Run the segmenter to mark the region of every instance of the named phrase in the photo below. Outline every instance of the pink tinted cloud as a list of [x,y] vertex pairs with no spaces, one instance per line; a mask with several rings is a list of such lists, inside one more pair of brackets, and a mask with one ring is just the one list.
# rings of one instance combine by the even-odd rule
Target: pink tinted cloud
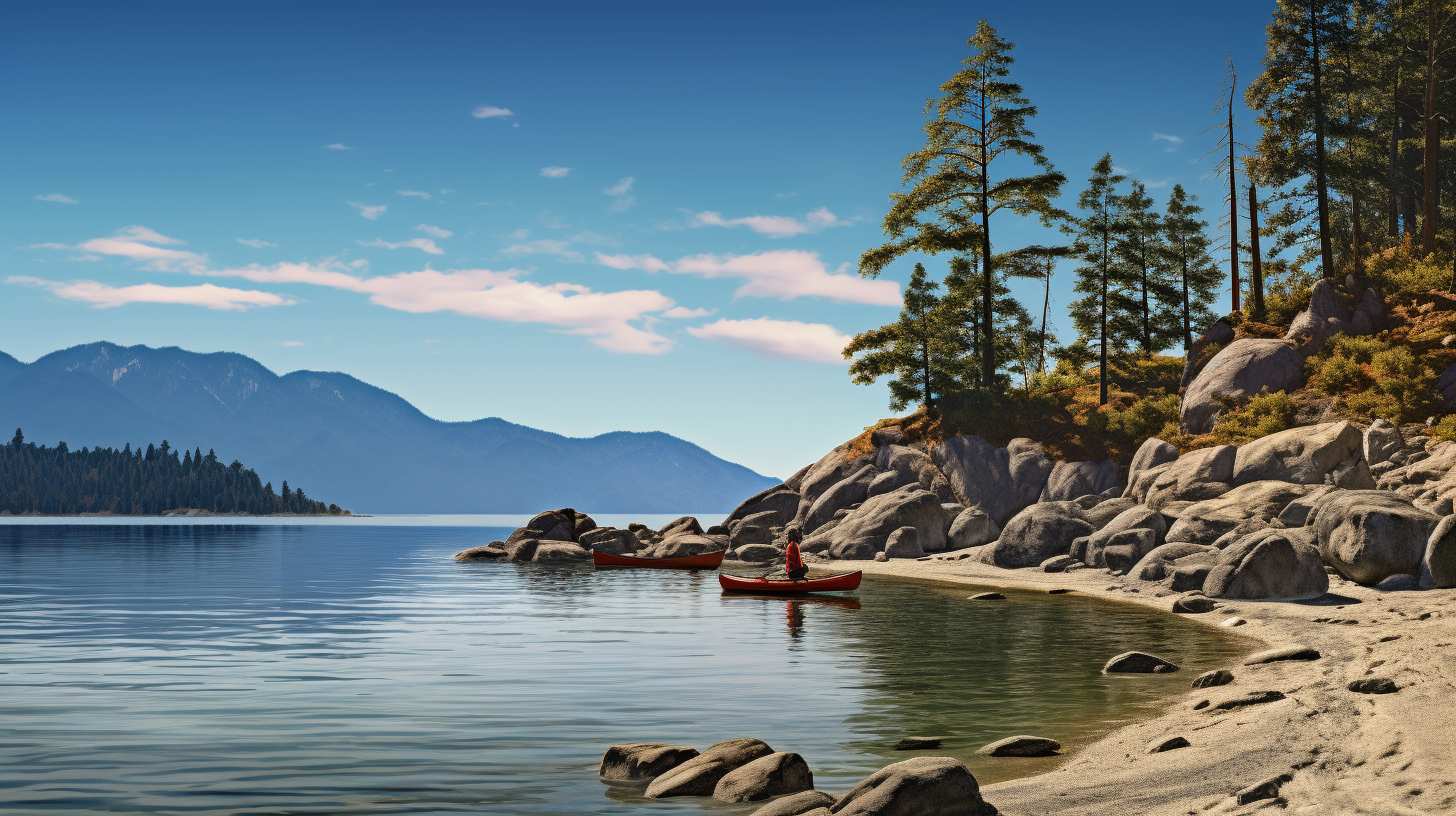
[[617,269],[640,269],[651,272],[664,271],[707,278],[739,278],[747,281],[733,293],[735,297],[753,296],[787,300],[810,296],[823,297],[835,301],[887,306],[901,306],[899,287],[894,281],[866,279],[840,271],[830,272],[816,253],[799,250],[775,250],[743,255],[718,255],[705,254],[687,257],[668,263],[649,255],[595,255],[598,263]]
[[851,338],[830,325],[761,318],[739,320],[723,319],[698,327],[689,327],[686,332],[694,336],[743,350],[765,359],[808,361],[843,365],[847,363],[841,353]]

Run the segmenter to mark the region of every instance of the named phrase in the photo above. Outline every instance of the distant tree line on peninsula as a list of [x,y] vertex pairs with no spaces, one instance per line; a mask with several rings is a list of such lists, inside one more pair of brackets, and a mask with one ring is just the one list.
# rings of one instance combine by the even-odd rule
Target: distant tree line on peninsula
[[205,456],[200,449],[180,452],[164,440],[159,447],[149,443],[144,451],[128,444],[122,449],[102,448],[70,450],[64,440],[54,447],[25,442],[20,428],[11,441],[0,447],[0,514],[34,514],[61,515],[100,513],[123,515],[156,515],[170,511],[192,509],[218,513],[338,515],[348,511],[307,497],[302,489],[291,489],[285,480],[280,493],[237,460],[225,466],[210,449]]

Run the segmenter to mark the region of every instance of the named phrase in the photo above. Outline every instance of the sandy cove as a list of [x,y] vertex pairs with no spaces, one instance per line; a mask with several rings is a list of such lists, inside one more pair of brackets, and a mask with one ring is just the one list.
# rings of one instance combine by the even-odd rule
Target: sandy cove
[[[985,786],[983,796],[1008,816],[1170,816],[1283,812],[1314,815],[1367,814],[1374,816],[1456,814],[1456,589],[1383,593],[1331,576],[1330,594],[1350,599],[1346,602],[1228,601],[1212,612],[1185,616],[1215,627],[1234,617],[1246,620],[1235,632],[1251,639],[1250,652],[1297,643],[1320,651],[1319,660],[1226,666],[1235,676],[1228,686],[1191,690],[1158,718],[1122,728],[1072,756],[1050,773]],[[870,575],[983,587],[1039,590],[1068,589],[1092,597],[1138,604],[1169,612],[1175,594],[1098,570],[1046,573],[1036,569],[1009,570],[954,557],[853,563]],[[1291,775],[1274,798],[1238,804],[1235,793],[1285,773]],[[1400,687],[1394,694],[1361,694],[1346,688],[1352,680],[1387,677]],[[1279,691],[1284,699],[1219,711],[1219,703],[1259,691]],[[1190,747],[1149,754],[1149,743],[1183,735]]]

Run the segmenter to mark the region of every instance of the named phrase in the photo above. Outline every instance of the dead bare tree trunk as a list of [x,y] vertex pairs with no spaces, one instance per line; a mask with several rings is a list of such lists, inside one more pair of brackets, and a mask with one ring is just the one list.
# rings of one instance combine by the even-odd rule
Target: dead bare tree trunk
[[1258,211],[1255,185],[1251,182],[1248,186],[1248,203],[1251,262],[1251,274],[1253,321],[1262,323],[1266,321],[1266,311],[1264,299],[1262,267],[1262,259],[1259,240]]

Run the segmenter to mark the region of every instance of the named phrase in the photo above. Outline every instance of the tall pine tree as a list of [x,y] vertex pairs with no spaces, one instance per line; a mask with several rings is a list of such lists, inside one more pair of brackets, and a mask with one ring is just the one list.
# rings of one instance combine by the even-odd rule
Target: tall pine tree
[[844,356],[852,361],[849,374],[855,383],[870,385],[882,377],[889,376],[890,407],[897,412],[916,402],[933,409],[938,395],[960,388],[956,375],[965,350],[961,340],[963,326],[947,320],[942,300],[936,293],[941,288],[939,283],[929,278],[923,265],[917,263],[905,291],[902,312],[894,323],[856,335],[844,349]]
[[[865,253],[860,260],[860,274],[875,276],[893,260],[909,252],[967,252],[974,246],[978,251],[981,276],[979,326],[985,336],[980,344],[980,386],[991,389],[997,386],[997,290],[1000,268],[1014,253],[993,254],[992,217],[1003,211],[1022,216],[1037,215],[1045,221],[1061,215],[1052,203],[1066,179],[1054,170],[1027,124],[1037,113],[1018,85],[1009,81],[1013,44],[1003,38],[983,19],[968,44],[973,52],[963,62],[964,68],[941,86],[942,96],[928,101],[926,109],[935,116],[925,125],[926,146],[903,159],[904,181],[910,191],[892,195],[892,207],[883,224],[891,242]],[[1037,169],[1031,175],[1015,175],[1028,161]]]
[[1105,154],[1094,166],[1086,188],[1078,197],[1079,217],[1066,229],[1074,235],[1073,252],[1079,263],[1074,291],[1082,296],[1071,305],[1073,322],[1083,343],[1096,344],[1100,369],[1099,381],[1100,405],[1108,403],[1110,354],[1125,351],[1135,334],[1130,324],[1137,310],[1115,255],[1115,246],[1124,230],[1122,199],[1116,187],[1126,178],[1115,172],[1110,154]]
[[1169,305],[1176,316],[1185,355],[1191,353],[1195,327],[1201,328],[1212,322],[1213,316],[1209,308],[1219,293],[1223,275],[1209,253],[1210,242],[1205,232],[1207,224],[1201,217],[1202,209],[1196,202],[1196,197],[1185,192],[1181,185],[1175,185],[1170,194],[1163,220],[1166,266],[1176,298]]

